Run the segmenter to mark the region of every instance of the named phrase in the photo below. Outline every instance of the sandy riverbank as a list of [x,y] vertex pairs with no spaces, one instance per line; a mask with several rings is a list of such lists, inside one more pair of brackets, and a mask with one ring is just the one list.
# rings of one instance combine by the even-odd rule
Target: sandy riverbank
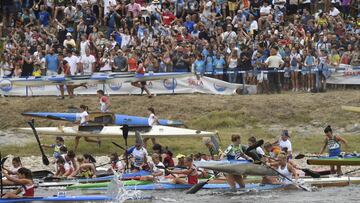
[[[290,131],[291,139],[295,151],[307,153],[318,153],[323,142],[323,128],[328,124],[332,125],[335,134],[344,136],[349,142],[350,147],[344,150],[348,152],[360,151],[360,117],[359,113],[347,112],[340,109],[341,105],[360,106],[360,94],[358,90],[335,90],[324,93],[286,93],[277,95],[241,95],[229,96],[207,95],[164,95],[149,99],[144,96],[111,96],[112,111],[118,113],[141,116],[147,116],[147,108],[151,106],[155,108],[159,117],[162,118],[183,120],[188,128],[212,131],[218,131],[221,139],[221,145],[224,149],[229,143],[231,134],[238,133],[243,136],[243,143],[248,137],[253,135],[266,141],[272,141],[278,138],[282,128]],[[92,111],[97,109],[98,99],[94,96],[80,96],[73,99],[58,100],[54,97],[31,97],[27,98],[17,97],[0,98],[0,129],[5,130],[0,137],[1,151],[6,154],[31,155],[39,155],[39,150],[33,136],[19,135],[8,131],[14,128],[27,126],[26,122],[31,118],[21,116],[21,112],[32,111],[51,111],[66,112],[69,106],[78,106],[82,104],[88,105]],[[176,153],[190,154],[198,152],[208,152],[202,144],[200,138],[183,139],[179,138],[165,138],[160,140],[163,145],[167,145]],[[95,145],[82,142],[79,149],[80,153],[91,152],[97,155],[106,155],[117,149],[111,143],[112,139],[104,139],[102,147],[98,149]],[[36,119],[36,126],[44,126],[75,125],[70,123],[41,119]],[[43,136],[41,141],[48,144],[53,143],[54,137]],[[68,138],[65,143],[70,149],[73,145],[73,138]],[[114,139],[123,145],[123,140],[119,139]],[[50,149],[47,153],[52,154]]]

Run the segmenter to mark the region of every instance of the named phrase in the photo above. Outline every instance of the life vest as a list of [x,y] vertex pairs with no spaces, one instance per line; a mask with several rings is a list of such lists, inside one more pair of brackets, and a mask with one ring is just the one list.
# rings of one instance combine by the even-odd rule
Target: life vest
[[193,185],[198,183],[198,174],[196,169],[193,165],[191,169],[194,170],[187,176],[188,184],[189,184]]
[[35,189],[35,185],[33,184],[29,184],[31,185],[22,185],[23,192],[23,196],[26,197],[34,197]]

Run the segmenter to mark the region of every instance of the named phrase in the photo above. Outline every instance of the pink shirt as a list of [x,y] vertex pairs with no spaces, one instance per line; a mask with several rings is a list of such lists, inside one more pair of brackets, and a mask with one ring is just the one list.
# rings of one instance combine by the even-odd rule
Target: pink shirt
[[140,14],[141,8],[140,4],[135,3],[133,4],[129,4],[127,7],[128,11],[134,14],[132,15],[135,17],[136,17]]

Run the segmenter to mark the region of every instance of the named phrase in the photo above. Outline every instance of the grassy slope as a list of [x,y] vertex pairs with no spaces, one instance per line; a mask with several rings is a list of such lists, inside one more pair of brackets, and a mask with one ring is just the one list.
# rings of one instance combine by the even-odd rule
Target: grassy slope
[[[314,123],[322,123],[317,127],[321,130],[325,124],[330,124],[335,128],[343,128],[350,124],[359,123],[360,114],[342,111],[339,106],[344,105],[360,106],[360,94],[358,90],[346,90],[342,91],[332,91],[320,94],[294,94],[290,93],[278,95],[251,95],[239,96],[192,95],[158,96],[152,99],[138,96],[111,96],[112,112],[142,116],[147,116],[147,108],[152,106],[159,112],[158,116],[162,118],[184,120],[188,128],[213,131],[218,130],[224,147],[228,144],[230,135],[234,133],[241,133],[244,142],[251,135],[268,140],[274,140],[279,134],[281,129],[299,125],[310,126]],[[79,96],[74,99],[58,100],[53,97],[14,98],[0,98],[0,129],[25,126],[26,118],[19,114],[25,111],[53,111],[66,112],[69,105],[78,106],[82,104],[89,105],[90,109],[97,109],[97,98],[89,96]],[[298,135],[294,131],[291,138],[296,151],[307,152],[318,152],[324,137],[319,133],[315,135]],[[201,151],[206,152],[199,138],[186,139],[164,138],[159,142],[169,146],[177,152],[188,153]],[[117,149],[111,143],[109,139],[105,139],[100,150],[94,145],[81,142],[79,152],[91,152],[97,154],[107,154]],[[37,144],[30,144],[20,149],[15,146],[2,147],[1,151],[6,153],[23,155],[38,154]],[[350,151],[360,151],[360,135],[348,135],[344,136],[350,141]],[[36,126],[57,126],[65,123],[57,121],[39,119]],[[268,130],[273,125],[279,125],[279,130]],[[66,145],[72,147],[72,139],[67,139]],[[45,142],[52,142],[53,138],[43,138]],[[124,143],[120,138],[116,142]]]

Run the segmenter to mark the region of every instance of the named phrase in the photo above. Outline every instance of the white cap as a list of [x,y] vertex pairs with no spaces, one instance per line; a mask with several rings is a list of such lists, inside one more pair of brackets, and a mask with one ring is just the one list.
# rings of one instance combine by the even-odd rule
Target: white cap
[[67,38],[69,36],[72,37],[72,34],[68,32],[66,35]]

